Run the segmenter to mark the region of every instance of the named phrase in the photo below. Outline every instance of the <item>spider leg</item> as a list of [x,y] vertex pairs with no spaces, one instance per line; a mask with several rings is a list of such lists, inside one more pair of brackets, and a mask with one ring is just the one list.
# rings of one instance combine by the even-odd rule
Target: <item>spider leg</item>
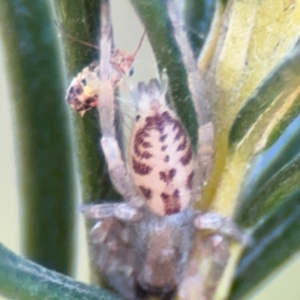
[[[229,246],[226,237],[215,233],[204,236],[200,234],[196,235],[194,239],[193,248],[188,262],[185,269],[183,277],[178,289],[178,298],[183,300],[196,299],[213,299],[213,296],[220,281],[229,258]],[[204,263],[200,263],[210,260],[210,264]]]
[[135,292],[134,268],[136,257],[135,259],[134,243],[132,242],[133,236],[132,223],[125,223],[115,218],[110,218],[108,217],[96,223],[90,234],[93,261],[97,266],[101,275],[101,278],[106,280],[108,284],[121,294],[126,299],[138,300],[136,299]]
[[108,203],[106,204],[84,205],[79,208],[86,218],[100,220],[105,219],[110,217],[114,217],[121,221],[128,222],[136,222],[141,220],[142,216],[142,212],[140,209],[133,206],[131,204],[125,203],[116,204],[112,203]]
[[185,26],[181,15],[179,12],[174,0],[167,0],[166,2],[169,16],[173,27],[174,35],[181,53],[187,74],[189,88],[198,118],[199,127],[198,134],[198,168],[196,176],[201,184],[200,190],[204,184],[205,184],[212,169],[214,160],[214,126],[212,120],[212,112],[209,103],[207,99],[205,85],[199,73],[198,67],[188,40],[185,30]]
[[115,125],[115,111],[116,107],[115,96],[115,90],[117,82],[119,81],[120,75],[114,68],[111,62],[112,60],[112,28],[110,16],[109,2],[106,0],[102,0],[101,5],[101,29],[100,52],[101,53],[99,69],[100,84],[99,91],[99,101],[97,106],[99,114],[101,133],[102,131],[101,145],[107,162],[111,180],[117,191],[123,195],[126,201],[135,204],[137,204],[139,200],[138,194],[127,171],[126,166],[123,160],[122,153],[117,137]]
[[206,212],[204,213],[197,213],[196,217],[194,220],[194,225],[198,230],[205,231],[209,231],[229,238],[241,243],[247,247],[251,242],[250,236],[245,233],[231,220],[216,213],[212,212]]

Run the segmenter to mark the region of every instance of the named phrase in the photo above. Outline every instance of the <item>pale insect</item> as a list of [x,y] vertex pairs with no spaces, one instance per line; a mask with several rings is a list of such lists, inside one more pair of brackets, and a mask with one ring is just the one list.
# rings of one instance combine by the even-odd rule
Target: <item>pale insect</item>
[[[206,252],[209,246],[219,267],[226,263],[228,249],[227,238],[243,243],[247,243],[247,238],[233,222],[215,213],[195,211],[191,205],[199,196],[212,167],[213,159],[213,127],[208,103],[203,98],[204,88],[188,45],[186,37],[180,22],[180,17],[172,0],[166,1],[175,36],[180,46],[188,74],[191,91],[199,120],[199,139],[198,152],[194,154],[188,134],[176,113],[170,109],[165,99],[165,90],[157,79],[152,79],[149,84],[139,83],[132,93],[136,108],[135,122],[131,131],[128,153],[123,155],[119,146],[115,124],[115,100],[114,91],[122,73],[113,64],[111,24],[108,0],[101,0],[101,32],[100,49],[101,55],[99,67],[95,65],[96,73],[86,68],[83,96],[87,96],[91,85],[94,92],[95,104],[98,110],[102,135],[101,144],[107,162],[111,180],[115,188],[124,198],[125,202],[120,204],[103,204],[84,206],[82,211],[86,217],[98,221],[91,232],[91,241],[93,252],[93,258],[100,272],[110,286],[120,293],[123,298],[134,300],[143,299],[154,295],[164,299],[171,299],[178,291],[180,299],[211,299],[213,293],[199,290],[199,294],[190,297],[189,292],[190,282],[198,278],[199,269],[195,270],[193,262],[189,257],[192,251],[202,251],[196,230],[209,232],[209,240],[205,242]],[[71,83],[82,84],[79,74]],[[214,277],[217,281],[220,275],[218,271]],[[201,286],[201,280],[195,284]]]
[[[80,112],[82,117],[86,111],[96,106],[98,102],[99,86],[99,63],[95,61],[88,66],[83,69],[72,81],[68,89],[66,97],[67,101],[74,110]],[[116,49],[111,57],[110,62],[116,74],[114,77],[115,82],[111,84],[115,86],[122,80],[123,76],[131,76],[133,73],[133,69],[132,65],[139,50],[142,44],[146,32],[144,32],[136,49],[134,53],[130,54],[125,51],[118,49]],[[85,42],[75,38],[71,36],[65,32],[68,36],[78,42],[91,47],[99,49],[100,48],[96,46]]]

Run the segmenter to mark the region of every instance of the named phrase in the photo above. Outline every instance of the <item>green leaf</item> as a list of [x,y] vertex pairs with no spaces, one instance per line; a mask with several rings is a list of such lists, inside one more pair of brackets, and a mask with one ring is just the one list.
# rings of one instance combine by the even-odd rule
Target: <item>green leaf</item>
[[[300,145],[299,141],[300,133],[300,116],[298,116],[296,120],[290,126],[283,136],[278,140],[276,144],[265,152],[259,155],[255,161],[254,161],[248,176],[247,176],[242,192],[240,196],[241,202],[239,205],[243,211],[243,204],[246,204],[257,196],[263,186],[279,172],[295,159],[300,152]],[[236,210],[239,212],[239,209]]]
[[48,299],[49,300],[77,300],[118,300],[119,298],[113,294],[105,290],[74,281],[74,280],[66,276],[44,268],[13,253],[0,244],[0,294],[10,299],[19,300],[27,300],[31,299],[40,300]]
[[[289,6],[269,1],[242,1],[232,0],[227,3],[223,16],[219,4],[219,14],[215,21],[221,22],[218,39],[213,52],[210,48],[210,55],[204,56],[205,61],[199,63],[201,71],[208,87],[209,100],[215,104],[214,108],[216,129],[216,142],[215,147],[216,155],[214,172],[205,192],[205,197],[211,201],[209,208],[232,219],[241,200],[246,183],[246,176],[257,153],[271,145],[270,136],[279,130],[280,122],[290,123],[299,110],[297,80],[299,84],[297,65],[298,64],[297,43],[299,36],[300,21],[299,17],[300,5]],[[216,299],[226,298],[226,294],[239,257],[239,251],[231,252],[230,260],[217,293]],[[277,202],[278,207],[287,200],[284,198]],[[283,197],[288,197],[293,191],[289,190]],[[248,104],[256,98],[256,103]],[[290,65],[283,71],[284,66]]]
[[[211,179],[207,186],[205,198],[210,199],[213,208],[222,214],[232,217],[236,206],[241,184],[254,153],[266,146],[266,141],[258,138],[265,137],[267,141],[269,134],[276,126],[274,114],[280,112],[280,108],[287,110],[280,115],[283,119],[292,105],[292,100],[284,106],[280,107],[283,102],[278,101],[276,107],[272,106],[265,110],[266,114],[262,120],[268,124],[257,123],[262,131],[256,130],[254,134],[245,139],[245,143],[233,144],[240,146],[238,151],[232,152],[232,140],[229,140],[232,126],[241,108],[256,92],[266,79],[286,58],[297,45],[300,30],[299,3],[292,6],[286,4],[282,5],[278,2],[264,1],[244,1],[230,0],[225,7],[218,3],[213,28],[219,33],[217,43],[212,35],[214,45],[200,60],[199,65],[207,86],[209,101],[214,104],[214,112],[216,128],[215,159],[215,169]],[[238,132],[243,129],[236,125],[235,127]],[[256,110],[264,109],[256,106]],[[267,121],[270,116],[272,123]],[[268,132],[264,131],[267,126]]]
[[87,46],[73,39],[78,39],[97,46],[99,41],[100,11],[100,1],[74,0],[75,1],[67,0],[57,1],[59,0],[53,0],[55,14],[53,19],[58,23],[57,32],[62,43],[62,49],[65,56],[67,67],[66,66],[68,81],[69,81],[80,71],[94,60],[97,60],[99,55],[98,50]]
[[[60,1],[54,0],[57,20],[61,26],[58,30],[60,34],[65,62],[63,64],[68,75],[66,86],[68,86],[73,78],[85,67],[95,60],[99,59],[99,51],[74,40],[67,35],[73,36],[78,39],[98,46],[99,37],[100,15],[100,1],[64,0]],[[104,199],[114,201],[120,199],[120,195],[118,195],[112,187],[108,174],[104,157],[100,144],[100,137],[101,133],[99,128],[98,113],[95,108],[87,112],[82,118],[77,112],[71,112],[72,116],[73,131],[76,141],[76,156],[79,166],[80,184],[83,201],[87,203],[100,201]],[[71,111],[70,106],[67,110]]]
[[300,109],[300,95],[298,95],[291,106],[288,110],[283,116],[281,120],[278,124],[274,126],[273,130],[269,133],[268,140],[265,147],[268,148],[274,144],[279,138],[283,133],[285,129],[289,126],[290,123],[294,121],[295,118],[299,115]]
[[297,190],[299,186],[300,170],[300,155],[293,160],[293,161],[283,168],[267,181],[257,192],[255,197],[246,200],[249,200],[243,204],[239,210],[236,218],[239,224],[247,228],[256,226],[260,223],[264,221],[268,216],[278,209],[283,204],[293,191]]
[[154,0],[131,0],[146,29],[147,34],[157,61],[160,70],[166,70],[168,77],[171,96],[178,113],[192,139],[194,147],[197,145],[197,119],[193,104],[191,99],[187,81],[186,73],[180,53],[173,34],[171,24],[167,14],[166,5],[164,1]]
[[[275,174],[269,174],[271,178],[262,185],[250,186],[248,190],[246,176],[247,170],[253,161],[254,155],[259,151],[266,148],[268,138],[275,126],[279,124],[284,117],[290,110],[291,107],[298,107],[293,105],[297,100],[299,92],[299,56],[300,52],[297,47],[256,91],[254,95],[249,99],[241,110],[232,128],[229,140],[231,147],[227,159],[226,166],[218,193],[218,195],[223,197],[222,201],[228,201],[228,197],[232,197],[234,205],[231,212],[233,215],[237,202],[239,207],[237,211],[237,223],[244,227],[258,230],[263,227],[263,222],[273,214],[279,213],[286,202],[293,192],[297,190],[299,185],[300,169],[299,156],[290,162],[285,152],[286,148],[281,149],[281,153],[278,153],[277,166],[279,168]],[[266,264],[266,271],[265,276],[271,272],[271,265]],[[281,226],[279,219],[278,220],[277,228]],[[292,235],[297,235],[297,231],[293,231]],[[252,248],[253,253],[259,249]],[[243,199],[244,195],[248,195],[247,199]],[[277,248],[281,244],[278,240]],[[280,221],[284,224],[285,218]],[[299,250],[295,247],[293,251]],[[282,238],[281,243],[285,242]],[[284,261],[285,256],[281,257]],[[263,175],[262,179],[267,177]]]
[[[286,121],[285,115],[290,114],[292,106],[298,112],[300,107],[294,104],[298,101],[300,73],[300,48],[296,47],[274,71],[268,77],[249,99],[241,109],[236,118],[231,129],[229,137],[229,150],[225,167],[221,183],[223,187],[218,190],[217,201],[213,204],[219,207],[223,204],[222,209],[230,211],[232,215],[238,200],[243,192],[242,190],[243,182],[250,164],[253,162],[254,155],[266,148],[268,144],[270,134],[272,134],[275,127],[279,125],[283,119]],[[230,203],[229,198],[235,200]],[[226,195],[222,190],[224,186]]]
[[49,1],[37,1],[17,0],[7,1],[0,1],[1,31],[6,51],[8,75],[10,79],[11,101],[13,112],[16,135],[15,139],[18,159],[18,174],[20,186],[20,199],[22,199],[22,226],[23,246],[26,256],[46,266],[64,273],[69,273],[71,269],[73,247],[74,201],[76,197],[76,192],[73,159],[73,151],[69,119],[64,98],[64,91],[63,76],[56,34],[54,28],[52,12]]
[[299,237],[300,227],[300,190],[296,189],[291,195],[287,197],[280,207],[259,226],[255,230],[253,236],[253,244],[247,249],[242,258],[238,267],[235,277],[230,300],[236,300],[240,299],[252,290],[256,288],[266,277],[276,270],[300,249],[300,241]]
[[[253,233],[253,244],[245,252],[238,267],[233,287],[233,294],[232,299],[240,299],[243,295],[248,293],[275,271],[295,253],[300,250],[299,237],[300,201],[299,178],[300,167],[299,163],[300,159],[299,139],[300,135],[299,121],[294,123],[288,133],[288,137],[282,137],[278,143],[283,145],[274,145],[270,152],[276,152],[275,156],[271,160],[268,165],[257,174],[252,182],[246,182],[241,197],[241,203],[236,215],[237,220],[243,227],[249,227]],[[264,163],[271,154],[267,153],[262,161]]]
[[194,52],[196,58],[197,58],[204,44],[205,39],[207,34],[208,34],[211,23],[213,16],[215,5],[214,1],[208,0],[191,0],[185,1],[184,10],[184,16],[185,24],[189,40]]
[[[296,48],[270,75],[245,104],[238,114],[231,129],[229,141],[230,147],[236,146],[240,143],[245,143],[248,138],[253,147],[248,145],[249,148],[257,148],[256,151],[263,149],[267,145],[271,145],[267,143],[269,136],[273,129],[281,124],[281,121],[286,115],[291,116],[291,107],[294,110],[292,114],[294,116],[300,112],[299,99],[300,59],[300,48]],[[258,148],[257,143],[263,139],[262,143]],[[285,122],[292,119],[289,117]]]

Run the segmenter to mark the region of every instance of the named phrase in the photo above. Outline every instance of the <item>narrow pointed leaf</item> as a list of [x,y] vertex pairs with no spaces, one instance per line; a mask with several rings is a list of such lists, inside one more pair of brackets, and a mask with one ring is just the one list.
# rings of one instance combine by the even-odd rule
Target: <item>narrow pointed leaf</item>
[[278,174],[300,155],[300,145],[299,141],[300,135],[300,116],[298,116],[285,133],[272,147],[265,152],[259,155],[252,165],[252,169],[246,179],[240,196],[240,202],[239,207],[236,212],[240,215],[240,210],[246,211],[243,205],[246,205],[258,196],[264,186]]
[[275,212],[265,220],[265,222],[255,229],[253,236],[253,244],[247,249],[242,258],[236,273],[231,295],[229,299],[234,300],[240,299],[252,290],[276,270],[300,249],[300,241],[299,237],[300,227],[300,189],[293,192]]
[[274,211],[278,210],[290,195],[293,191],[297,190],[299,186],[300,170],[300,155],[289,164],[282,169],[267,181],[257,192],[256,196],[244,203],[238,213],[237,218],[238,223],[247,228],[255,226],[260,223],[264,221],[269,215],[274,213]]
[[232,0],[227,2],[225,15],[217,46],[208,69],[204,71],[209,83],[214,84],[211,87],[211,93],[217,103],[216,108],[220,114],[220,124],[228,128],[242,105],[262,82],[296,45],[299,37],[300,23],[300,19],[299,15],[300,7],[299,2],[292,5],[288,3],[275,2],[270,0],[264,1],[257,0],[248,2]]
[[[238,114],[231,129],[229,142],[231,147],[246,142],[247,138],[253,144],[252,148],[257,148],[257,151],[263,149],[267,144],[269,147],[268,138],[273,129],[281,124],[286,115],[291,116],[291,108],[293,108],[293,116],[300,112],[299,100],[300,60],[300,49],[296,48],[256,91],[252,97],[248,100]],[[263,140],[259,146],[254,143]]]
[[291,107],[299,108],[293,104],[298,101],[300,73],[300,48],[297,47],[274,71],[255,92],[252,97],[248,100],[240,111],[234,122],[230,132],[229,141],[230,146],[225,168],[222,177],[216,199],[214,201],[214,206],[225,214],[233,215],[238,199],[242,192],[242,185],[250,164],[253,160],[255,154],[266,147],[270,133],[272,133],[274,128],[285,118],[286,114],[290,112]]
[[[206,189],[207,196],[214,208],[221,213],[228,216],[233,214],[240,189],[240,182],[243,178],[253,155],[253,150],[258,151],[266,144],[266,140],[259,140],[263,133],[258,131],[247,140],[247,144],[235,155],[231,151],[232,140],[229,140],[231,128],[242,106],[251,97],[267,78],[297,45],[300,29],[300,20],[299,16],[300,8],[299,3],[293,5],[269,0],[265,1],[245,1],[231,0],[226,3],[225,11],[219,19],[222,23],[214,53],[204,57],[205,63],[199,62],[202,74],[206,81],[209,101],[214,104],[216,131],[215,151],[219,154],[215,156],[215,169],[211,179]],[[279,112],[279,107],[287,110],[280,115],[281,119],[285,117],[293,101],[291,100],[286,106],[280,107],[280,101],[277,106],[265,111],[275,120],[273,113]],[[267,136],[277,124],[272,123],[264,124],[260,123],[260,129],[268,126]],[[262,120],[267,122],[268,114]],[[244,129],[237,126],[237,131]],[[260,111],[262,107],[256,107]],[[262,143],[258,145],[258,140]]]
[[51,300],[58,300],[62,299],[67,300],[118,300],[119,298],[113,294],[105,290],[77,282],[70,278],[61,274],[51,271],[24,258],[15,254],[0,244],[0,295],[15,300],[28,300],[33,299],[38,300],[42,300],[46,299]]
[[149,1],[145,0],[131,0],[131,1],[144,25],[159,67],[160,71],[165,70],[168,76],[169,83],[169,88],[171,92],[171,96],[178,113],[192,139],[194,147],[197,144],[197,120],[193,104],[190,97],[187,80],[186,73],[179,50],[174,37],[171,24],[167,14],[166,4],[164,1],[154,0]]
[[281,120],[278,124],[274,126],[273,130],[270,133],[267,140],[265,148],[268,148],[274,144],[279,138],[283,133],[286,128],[299,116],[300,110],[300,95],[298,94],[294,101],[294,102],[288,110],[284,115]]
[[38,1],[15,0],[11,1],[0,1],[1,30],[6,50],[8,75],[10,80],[11,99],[16,135],[15,139],[18,159],[18,172],[22,211],[22,220],[23,248],[26,255],[37,262],[64,273],[69,273],[72,267],[73,217],[74,202],[76,193],[73,159],[73,150],[70,131],[69,118],[64,101],[64,91],[63,76],[55,29],[53,23],[51,6],[49,1]]
[[195,0],[190,1],[185,1],[184,11],[184,15],[186,30],[196,58],[198,58],[199,54],[204,43],[210,27],[213,16],[215,6],[215,2],[211,0],[200,0],[202,1]]
[[[54,0],[56,16],[56,19],[60,25],[58,29],[61,39],[64,57],[67,77],[66,82],[65,95],[66,97],[67,87],[75,76],[85,67],[94,61],[99,59],[99,55],[98,50],[84,45],[79,42],[74,40],[71,36],[75,38],[91,44],[97,45],[100,37],[99,33],[100,19],[100,1],[93,1],[95,2],[77,0],[73,1],[69,0],[64,0],[60,1]],[[114,201],[121,198],[114,190],[111,185],[106,166],[103,153],[99,143],[100,131],[97,112],[95,108],[89,111],[82,117],[77,112],[71,111],[71,107],[67,107],[72,116],[73,132],[75,136],[76,144],[76,156],[79,166],[80,182],[82,198],[85,203],[101,201],[103,199]]]

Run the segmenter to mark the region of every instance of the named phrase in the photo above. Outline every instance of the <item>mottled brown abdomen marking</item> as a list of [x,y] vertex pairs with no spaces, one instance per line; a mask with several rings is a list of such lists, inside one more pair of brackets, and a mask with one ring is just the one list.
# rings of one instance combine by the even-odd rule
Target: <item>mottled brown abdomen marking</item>
[[175,136],[174,141],[176,141],[180,139],[181,137],[186,135],[185,131],[183,127],[183,126],[180,121],[176,120],[174,120],[173,131],[175,132],[177,128],[177,132]]
[[140,158],[148,159],[152,157],[152,154],[148,151],[144,150],[152,147],[152,146],[150,142],[144,140],[150,135],[142,128],[137,132],[135,136],[134,147],[134,151],[135,155]]
[[167,137],[167,134],[165,134],[161,136],[159,140],[161,141],[159,142],[164,142]]
[[188,142],[186,136],[184,136],[184,139],[182,143],[181,142],[177,148],[177,151],[182,151],[186,149]]
[[152,157],[152,154],[150,152],[146,151],[145,151],[141,153],[140,158],[144,159],[148,159]]
[[176,174],[176,169],[173,168],[168,171],[160,171],[159,174],[160,180],[161,180],[166,183],[170,183]]
[[171,195],[164,193],[161,194],[161,198],[164,204],[164,210],[166,215],[175,214],[173,213],[178,213],[181,209],[179,194],[179,191],[176,189],[172,195]]
[[150,148],[153,146],[148,142],[142,142],[142,147],[146,148]]
[[190,147],[186,153],[181,159],[182,160],[180,160],[184,167],[185,166],[189,164],[191,160],[193,155],[191,147]]
[[132,159],[133,170],[136,171],[134,172],[140,175],[145,175],[149,174],[152,170],[153,169],[149,166],[145,164],[138,162],[133,158]]
[[147,200],[151,199],[152,195],[152,191],[149,189],[143,186],[139,186],[139,188],[141,191],[146,200]]
[[192,171],[188,177],[187,180],[186,187],[191,190],[192,190],[193,186],[194,171]]

